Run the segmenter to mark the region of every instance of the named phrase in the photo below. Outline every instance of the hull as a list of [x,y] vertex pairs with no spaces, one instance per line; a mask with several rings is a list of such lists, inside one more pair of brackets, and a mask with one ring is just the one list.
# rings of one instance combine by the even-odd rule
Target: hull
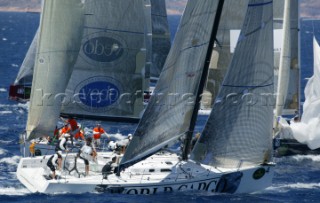
[[305,144],[299,143],[297,140],[293,139],[283,139],[275,138],[274,141],[274,148],[275,154],[274,152],[275,157],[289,156],[298,155],[319,155],[320,153],[320,148],[312,150]]
[[203,165],[196,164],[190,161],[182,163],[177,155],[168,153],[162,153],[156,154],[137,164],[128,168],[118,176],[111,174],[107,178],[103,178],[101,171],[104,164],[115,155],[110,153],[100,153],[98,159],[98,165],[90,164],[90,175],[86,177],[83,174],[83,163],[78,162],[79,174],[75,174],[74,171],[70,172],[66,171],[62,172],[58,180],[48,180],[49,171],[46,166],[48,157],[22,158],[19,163],[17,171],[17,176],[20,182],[32,192],[37,192],[50,194],[61,193],[74,193],[99,192],[129,194],[154,194],[166,192],[191,191],[205,191],[209,193],[249,193],[261,190],[271,185],[274,171],[274,164],[264,165],[249,168],[229,169],[215,168]]
[[9,92],[9,99],[24,102],[29,101],[31,92],[31,85],[10,85]]

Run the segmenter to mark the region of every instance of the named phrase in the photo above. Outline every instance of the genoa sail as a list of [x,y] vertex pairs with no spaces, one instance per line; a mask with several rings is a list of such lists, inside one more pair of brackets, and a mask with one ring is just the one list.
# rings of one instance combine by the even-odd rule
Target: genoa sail
[[116,1],[94,0],[87,0],[85,3],[85,23],[79,56],[74,68],[73,72],[66,91],[66,95],[61,112],[65,114],[88,118],[92,117],[99,118],[104,118],[108,117],[113,118],[125,117],[135,119],[139,119],[143,108],[143,91],[145,90],[144,71],[146,59],[145,24],[145,18],[144,5],[141,0],[133,1],[120,0]]
[[262,163],[265,159],[270,158],[271,152],[271,148],[273,117],[273,105],[270,101],[273,96],[274,71],[273,64],[273,3],[269,0],[251,0],[248,5],[245,19],[232,60],[225,77],[221,88],[217,96],[210,115],[203,131],[191,154],[191,159],[201,163],[217,167],[232,168],[241,166],[239,164],[251,166]]
[[[121,161],[121,166],[129,165],[154,153],[185,134],[189,128],[194,108],[200,82],[207,53],[212,30],[218,5],[218,1],[208,0],[201,1],[193,0],[188,1],[188,2],[181,21],[172,47],[162,70],[160,77],[153,94],[130,143]],[[205,24],[202,22],[209,22]]]
[[34,74],[31,93],[30,105],[26,129],[28,139],[32,139],[37,137],[41,137],[45,135],[51,135],[59,118],[60,110],[63,96],[70,77],[80,49],[83,28],[84,16],[84,4],[82,0],[72,0],[64,1],[54,0],[52,1],[44,1],[41,15],[39,33]]

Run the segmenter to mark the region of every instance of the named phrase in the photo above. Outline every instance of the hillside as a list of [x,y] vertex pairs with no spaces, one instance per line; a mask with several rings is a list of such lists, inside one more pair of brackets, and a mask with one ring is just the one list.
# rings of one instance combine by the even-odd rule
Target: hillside
[[[32,12],[39,12],[40,8],[41,0],[0,0],[0,11],[11,11]],[[316,18],[320,18],[320,1],[318,0],[301,0],[300,8],[301,16],[302,17]],[[166,0],[168,13],[169,15],[176,14],[181,14],[183,11],[187,0]]]

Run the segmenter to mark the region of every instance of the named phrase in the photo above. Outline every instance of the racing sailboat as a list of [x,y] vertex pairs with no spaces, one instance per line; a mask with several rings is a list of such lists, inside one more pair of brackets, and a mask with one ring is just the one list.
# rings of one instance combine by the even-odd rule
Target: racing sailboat
[[[273,106],[265,103],[273,92],[273,45],[272,0],[250,0],[248,6],[244,23],[236,49],[221,89],[216,100],[204,130],[190,156],[183,156],[183,160],[160,161],[152,159],[152,155],[193,130],[202,90],[206,77],[219,20],[223,6],[223,0],[189,0],[185,10],[172,48],[168,56],[151,100],[117,169],[117,173],[105,177],[98,171],[86,177],[81,177],[77,174],[67,173],[57,180],[47,180],[44,176],[49,172],[39,163],[36,168],[30,164],[32,158],[22,158],[19,164],[17,174],[18,179],[33,192],[53,193],[58,192],[70,192],[74,193],[95,191],[130,194],[154,194],[160,192],[170,192],[192,190],[206,191],[210,193],[217,192],[239,193],[252,192],[263,189],[271,185],[274,169],[274,164],[271,160],[271,148],[273,113]],[[256,96],[266,98],[260,103],[255,103],[249,99]],[[172,92],[180,93],[172,98]],[[189,152],[186,142],[185,152]]]

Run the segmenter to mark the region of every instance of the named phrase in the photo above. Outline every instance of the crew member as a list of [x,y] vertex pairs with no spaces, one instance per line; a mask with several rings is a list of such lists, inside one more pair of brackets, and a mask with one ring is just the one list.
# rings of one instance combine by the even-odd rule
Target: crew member
[[108,137],[109,141],[110,139],[110,138],[105,131],[101,126],[101,124],[97,124],[95,128],[93,129],[93,133],[94,143],[95,143],[97,147],[99,147],[101,143],[101,135],[104,134]]
[[47,165],[50,169],[52,172],[52,179],[56,179],[56,172],[55,174],[56,166],[59,171],[61,169],[62,161],[62,153],[61,151],[57,151],[55,154],[50,157],[47,163]]
[[30,156],[33,157],[35,156],[35,147],[36,143],[33,139],[33,141],[31,141],[31,143],[29,147]]
[[91,159],[95,160],[97,154],[94,146],[92,142],[92,138],[90,137],[89,136],[86,140],[86,144],[83,146],[79,152],[79,157],[84,160],[85,166],[85,170],[86,176],[89,175],[89,160]]

